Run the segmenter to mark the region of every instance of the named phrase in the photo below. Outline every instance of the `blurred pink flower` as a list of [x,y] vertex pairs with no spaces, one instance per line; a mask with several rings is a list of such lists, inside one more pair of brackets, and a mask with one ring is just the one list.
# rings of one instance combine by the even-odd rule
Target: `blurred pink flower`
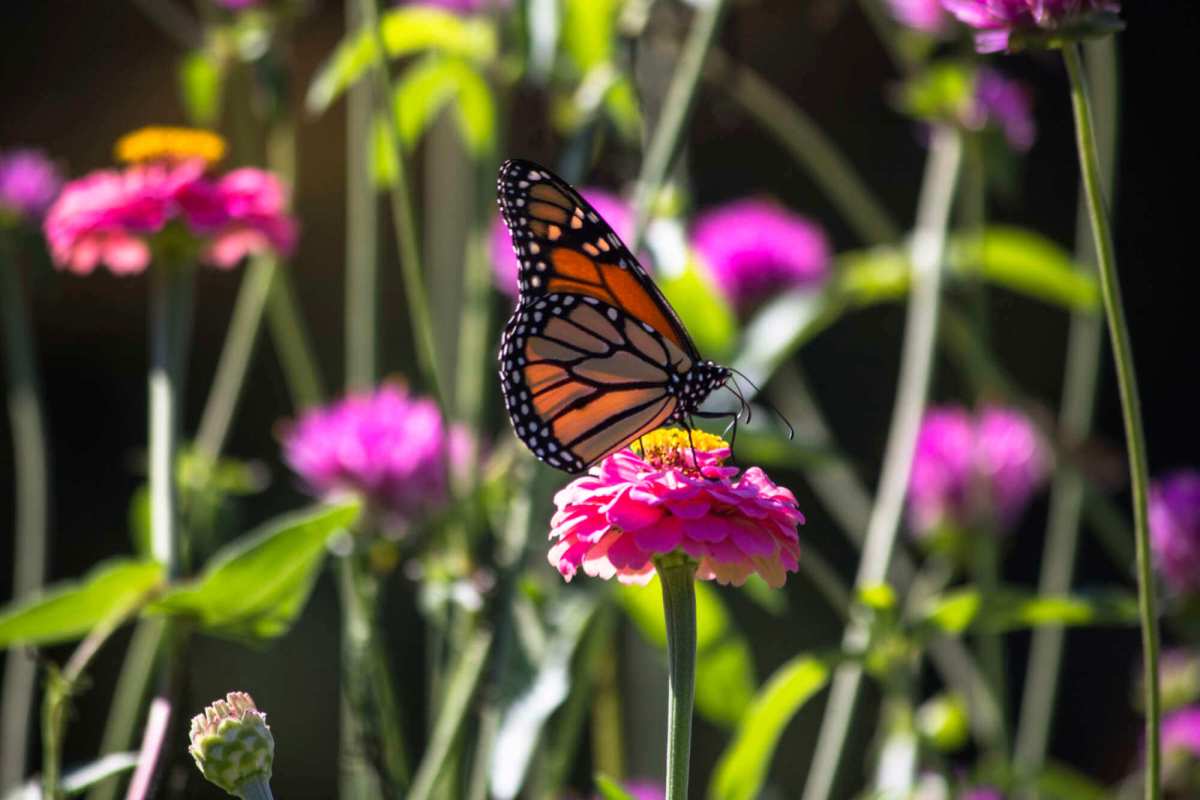
[[1003,529],[1013,525],[1035,491],[1044,481],[1049,470],[1050,456],[1032,423],[1017,410],[988,406],[976,417],[958,405],[928,409],[918,435],[908,490],[910,526],[917,535],[924,535],[945,524],[965,529],[982,522]]
[[32,149],[16,149],[0,153],[0,221],[7,215],[33,221],[39,221],[62,187],[63,179],[56,166],[42,152]]
[[1190,593],[1200,590],[1200,472],[1184,469],[1152,482],[1149,493],[1149,520],[1152,549],[1156,566],[1168,587],[1176,593]]
[[1051,33],[1065,28],[1078,26],[1087,22],[1090,16],[1103,13],[1112,15],[1119,11],[1119,3],[1114,0],[941,0],[944,7],[966,25],[976,30],[976,49],[982,53],[996,52],[1008,50],[1012,33],[1041,32]]
[[213,0],[216,4],[226,9],[234,11],[256,6],[260,4],[261,0]]
[[1168,756],[1174,752],[1179,752],[1200,759],[1200,705],[1194,705],[1166,714],[1161,721],[1161,735],[1162,749]]
[[968,128],[980,130],[988,126],[994,126],[1002,132],[1010,147],[1021,152],[1028,151],[1032,146],[1036,137],[1036,128],[1032,108],[1032,96],[1027,87],[992,69],[980,68],[975,79],[974,95],[963,121]]
[[951,18],[942,5],[940,0],[887,0],[892,14],[900,23],[915,30],[931,34],[943,33],[948,29],[951,23]]
[[744,311],[771,294],[791,288],[814,285],[826,277],[830,261],[830,248],[826,235],[819,225],[772,202],[749,199],[725,204],[701,214],[694,223],[691,237],[692,245],[720,291],[739,310]]
[[469,434],[458,425],[447,429],[437,407],[432,400],[415,397],[402,385],[386,384],[373,391],[352,394],[329,405],[306,412],[284,434],[284,459],[314,494],[325,497],[343,493],[361,494],[374,510],[401,523],[442,505],[447,498],[449,470],[462,468],[470,445]]
[[47,213],[43,228],[57,266],[84,276],[103,263],[115,274],[135,274],[145,270],[151,259],[150,238],[176,219],[207,249],[204,259],[220,267],[233,267],[245,254],[269,249],[286,253],[294,243],[295,224],[286,212],[283,189],[276,177],[256,169],[239,169],[216,181],[205,175],[206,163],[200,159],[138,163],[121,170],[102,170],[68,183]]
[[1004,800],[1004,794],[997,789],[989,787],[975,787],[964,791],[960,797],[960,800]]
[[623,583],[646,584],[654,574],[653,556],[681,550],[699,563],[697,578],[740,585],[755,571],[774,587],[783,586],[787,572],[797,571],[800,551],[796,527],[805,521],[790,490],[778,486],[758,467],[750,467],[738,478],[739,469],[722,465],[731,452],[720,438],[694,431],[695,457],[685,432],[665,428],[642,437],[647,449],[643,457],[628,449],[610,456],[555,495],[556,513],[552,519],[550,538],[556,540],[547,558],[569,582],[581,567],[587,575],[608,579],[615,576]]
[[[501,216],[497,213],[491,232],[490,249],[496,287],[514,299],[518,296],[517,276],[518,262],[513,251],[511,238]],[[622,241],[628,241],[633,233],[633,210],[624,200],[604,190],[591,187],[579,189],[581,195],[610,226]]]

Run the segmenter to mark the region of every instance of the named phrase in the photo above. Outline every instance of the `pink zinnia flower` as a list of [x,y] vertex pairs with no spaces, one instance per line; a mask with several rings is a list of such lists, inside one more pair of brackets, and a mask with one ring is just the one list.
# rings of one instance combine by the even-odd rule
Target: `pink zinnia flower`
[[1156,566],[1168,587],[1179,595],[1200,590],[1200,472],[1186,470],[1174,473],[1153,482],[1149,492],[1149,520],[1152,549]]
[[995,407],[986,408],[976,417],[959,406],[928,409],[918,435],[908,490],[910,526],[917,535],[924,535],[945,524],[966,529],[983,521],[1005,529],[1014,523],[1048,473],[1050,458],[1045,446],[1031,422],[1017,410]]
[[[514,253],[510,234],[501,216],[497,214],[491,232],[490,248],[496,286],[504,293],[515,299],[518,295],[518,263]],[[628,241],[633,235],[633,210],[627,203],[615,195],[601,189],[587,187],[580,189],[580,193],[623,241]]]
[[284,459],[315,495],[326,497],[348,492],[362,495],[372,509],[397,522],[408,521],[446,502],[449,471],[461,466],[469,446],[468,434],[458,426],[448,430],[436,405],[430,400],[412,396],[404,386],[386,384],[373,391],[353,394],[324,407],[308,411],[286,431],[283,444]]
[[786,573],[798,569],[799,545],[796,527],[805,521],[790,490],[777,486],[759,467],[751,467],[739,477],[737,468],[722,465],[731,452],[722,439],[702,432],[693,432],[691,443],[686,432],[665,428],[642,437],[646,449],[642,456],[627,448],[609,457],[555,495],[556,513],[552,519],[550,538],[557,540],[549,552],[549,560],[569,582],[581,567],[586,574],[607,579],[615,576],[623,583],[646,584],[654,573],[653,557],[681,550],[699,563],[695,577],[740,585],[755,571],[775,588],[784,585]]
[[226,174],[216,184],[215,193],[223,218],[206,256],[207,260],[220,267],[231,268],[247,255],[269,252],[287,254],[293,248],[296,236],[295,223],[286,211],[287,197],[281,181],[271,173],[252,168],[241,168]]
[[951,19],[939,0],[887,0],[892,14],[900,23],[915,30],[931,34],[937,34],[945,32],[951,23]]
[[1119,3],[1114,0],[941,0],[943,6],[963,23],[976,30],[976,49],[983,53],[1008,50],[1012,34],[1051,34],[1065,29],[1084,28],[1097,17],[1110,17],[1119,11]]
[[1183,753],[1200,759],[1200,706],[1190,706],[1165,715],[1161,723],[1161,737],[1163,752],[1169,754],[1176,752]]
[[62,186],[62,177],[54,163],[39,151],[31,149],[17,149],[0,153],[0,222],[8,215],[30,221],[40,220]]
[[787,289],[816,285],[827,276],[830,260],[830,247],[824,231],[814,222],[771,202],[750,199],[730,203],[702,213],[695,222],[691,236],[692,245],[723,295],[742,312],[770,295]]

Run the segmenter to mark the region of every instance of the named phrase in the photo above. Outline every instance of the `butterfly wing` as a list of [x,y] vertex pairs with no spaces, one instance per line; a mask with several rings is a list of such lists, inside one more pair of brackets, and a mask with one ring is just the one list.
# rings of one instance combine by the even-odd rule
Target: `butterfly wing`
[[692,361],[700,360],[695,345],[672,307],[638,261],[604,219],[592,207],[574,188],[539,164],[512,159],[501,166],[497,184],[500,209],[510,231],[519,265],[518,276],[521,300],[540,298],[552,293],[589,296],[618,309],[621,313],[645,323],[689,356]]

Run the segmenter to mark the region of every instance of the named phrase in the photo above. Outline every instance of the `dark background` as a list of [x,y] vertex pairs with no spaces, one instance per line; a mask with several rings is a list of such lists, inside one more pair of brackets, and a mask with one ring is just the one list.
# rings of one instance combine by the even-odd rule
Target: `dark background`
[[[1122,281],[1136,354],[1153,473],[1198,463],[1200,392],[1193,286],[1197,156],[1193,111],[1200,8],[1187,0],[1126,0],[1119,46],[1122,89],[1116,227]],[[36,251],[27,260],[37,275],[34,314],[52,449],[53,511],[52,578],[76,576],[103,557],[128,550],[128,498],[141,479],[137,464],[145,439],[145,279],[51,274]],[[141,125],[183,122],[174,73],[180,53],[130,2],[8,3],[0,25],[0,147],[42,146],[75,176],[108,163],[117,136]],[[838,0],[737,2],[723,30],[723,45],[789,94],[834,137],[897,219],[910,222],[923,158],[919,134],[888,104],[888,90],[898,77],[855,4]],[[332,586],[324,579],[302,620],[290,634],[260,653],[205,639],[196,645],[191,709],[234,687],[249,689],[269,713],[279,741],[274,784],[280,797],[320,797],[334,794],[338,614]],[[300,174],[294,197],[303,237],[292,268],[328,383],[341,382],[344,120],[340,104],[323,117],[304,120],[299,135]],[[853,314],[805,348],[800,357],[841,441],[870,485],[876,476],[891,405],[903,309],[891,307]],[[1116,780],[1135,763],[1140,731],[1128,697],[1138,651],[1135,630],[1070,633],[1052,754],[1103,780]],[[708,89],[699,100],[689,142],[689,168],[698,207],[747,194],[771,194],[826,224],[840,249],[859,245],[803,173],[738,109]],[[1069,247],[1074,237],[1077,173],[1065,77],[1058,58],[1043,55],[998,58],[998,65],[1035,86],[1038,142],[1021,166],[1019,196],[990,210],[993,217],[1039,230]],[[1054,407],[1059,390],[1068,321],[1062,312],[998,290],[990,303],[996,347],[1004,364],[1032,394]],[[273,425],[291,412],[288,394],[271,349],[261,344],[227,453],[265,460],[276,479],[265,495],[242,507],[246,522],[255,522],[300,502],[292,480],[278,460]],[[789,582],[790,615],[782,622],[726,592],[755,645],[760,677],[800,649],[833,645],[840,629],[802,580]],[[202,270],[199,277],[186,421],[194,429],[224,334],[239,274]],[[98,658],[92,688],[78,701],[67,744],[67,763],[93,756],[124,640],[118,637]],[[342,6],[325,2],[297,28],[293,57],[297,98],[342,31]],[[404,372],[410,363],[404,303],[390,242],[382,263],[383,372]],[[390,629],[403,681],[419,680],[421,638],[408,586],[392,593]],[[1046,501],[1041,497],[1012,538],[1007,579],[1032,585],[1037,579]],[[788,731],[772,774],[797,794],[820,716],[816,703]],[[810,518],[804,537],[853,574],[853,553],[798,477],[790,480]],[[512,154],[554,162],[559,153],[542,117],[518,115],[508,125]],[[12,471],[6,418],[0,438],[0,597],[8,597]],[[1120,415],[1111,368],[1106,364],[1098,406],[1098,440],[1120,448]],[[1083,537],[1078,582],[1085,584],[1121,579],[1092,539]],[[698,787],[725,738],[702,722],[697,747]],[[939,364],[933,400],[966,399],[954,368]],[[637,165],[627,157],[602,163],[598,175],[627,183]],[[1023,669],[1027,637],[1016,636],[1010,657],[1014,684]],[[401,695],[420,698],[424,691],[408,686]]]

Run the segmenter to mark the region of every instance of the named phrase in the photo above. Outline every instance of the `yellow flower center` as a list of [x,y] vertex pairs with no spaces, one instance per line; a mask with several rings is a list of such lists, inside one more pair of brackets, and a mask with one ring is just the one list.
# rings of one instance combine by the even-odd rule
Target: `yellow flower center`
[[703,431],[695,430],[691,431],[675,428],[661,428],[641,437],[630,445],[631,449],[649,463],[658,467],[693,467],[691,455],[693,448],[697,452],[709,452],[729,448],[729,444],[720,437]]
[[200,129],[169,127],[146,127],[122,136],[115,145],[116,160],[126,163],[136,163],[159,160],[179,161],[198,158],[212,165],[223,157],[226,146],[224,139],[214,132]]

